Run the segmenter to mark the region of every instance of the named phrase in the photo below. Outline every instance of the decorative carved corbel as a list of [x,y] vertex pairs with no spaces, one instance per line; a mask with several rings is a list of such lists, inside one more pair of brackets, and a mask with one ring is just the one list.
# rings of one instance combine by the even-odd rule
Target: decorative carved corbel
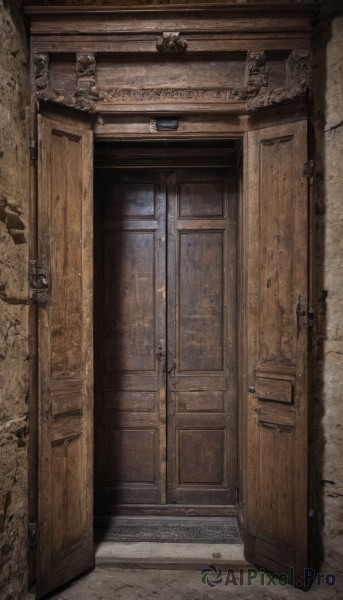
[[36,91],[40,91],[44,90],[48,87],[49,77],[49,55],[47,54],[38,53],[33,55],[34,71],[34,87]]
[[245,86],[253,86],[259,88],[263,87],[267,87],[268,83],[266,61],[266,55],[264,51],[249,51],[247,54],[246,70],[245,77]]
[[289,56],[287,60],[287,85],[272,90],[268,89],[264,91],[261,90],[255,98],[248,99],[247,104],[247,109],[250,113],[259,109],[263,108],[297,100],[305,96],[310,88],[311,84],[311,53],[306,50],[294,50]]
[[296,100],[305,97],[311,85],[311,52],[298,50],[291,53],[287,61],[287,86],[262,91],[254,98],[248,99],[247,104],[247,111],[252,112],[262,108],[278,105]]
[[302,51],[300,50],[296,50],[291,52],[287,62],[288,82],[291,85],[299,85],[305,89],[308,89],[311,85],[311,71],[312,53],[306,50]]
[[96,70],[95,53],[76,53],[76,64],[77,86],[79,90],[89,90],[96,86]]
[[187,49],[188,44],[186,40],[180,36],[179,32],[164,32],[163,37],[159,38],[156,44],[156,49],[161,53],[179,53],[177,54],[184,53]]
[[52,88],[48,88],[40,92],[36,92],[35,96],[37,100],[47,101],[62,105],[68,107],[74,108],[78,110],[92,114],[96,112],[96,108],[93,102],[86,97],[88,96],[83,96],[82,92],[77,92],[74,94],[62,93]]

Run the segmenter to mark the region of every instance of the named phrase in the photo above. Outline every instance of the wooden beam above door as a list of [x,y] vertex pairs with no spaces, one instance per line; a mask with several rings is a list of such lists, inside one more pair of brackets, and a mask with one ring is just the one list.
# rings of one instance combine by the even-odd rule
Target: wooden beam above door
[[183,114],[195,114],[212,112],[239,115],[257,111],[267,107],[292,102],[307,96],[311,79],[311,22],[317,10],[315,5],[302,6],[249,4],[238,5],[215,4],[211,6],[169,6],[149,8],[26,6],[25,12],[31,23],[32,73],[32,88],[37,98],[51,101],[100,114],[117,113],[164,113],[170,111]]

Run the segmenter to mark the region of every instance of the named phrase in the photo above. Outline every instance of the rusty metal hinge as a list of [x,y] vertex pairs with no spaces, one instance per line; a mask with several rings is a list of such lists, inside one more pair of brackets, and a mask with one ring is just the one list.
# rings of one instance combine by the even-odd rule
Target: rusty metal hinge
[[299,338],[300,330],[307,329],[308,341],[308,350],[311,351],[313,344],[313,330],[315,321],[315,317],[313,305],[311,303],[307,304],[306,300],[299,297],[299,300],[296,311],[297,319],[297,335]]
[[308,309],[307,325],[308,331],[308,349],[309,353],[312,350],[313,346],[314,329],[315,319],[315,315],[313,306],[310,302]]
[[308,328],[312,328],[314,325],[315,317],[313,305],[310,303],[308,308],[307,325]]
[[313,177],[314,173],[314,160],[308,160],[305,164],[304,166],[303,173],[306,177],[311,178]]
[[32,523],[28,523],[28,542],[29,548],[35,548],[37,545],[37,523],[35,522],[30,522]]
[[32,162],[36,162],[38,159],[38,150],[37,141],[35,140],[31,140],[30,143],[30,158]]
[[48,266],[44,258],[40,261],[34,260],[29,260],[29,300],[32,302],[37,304],[40,309],[47,307],[49,301],[50,287],[49,282],[50,284],[49,270]]

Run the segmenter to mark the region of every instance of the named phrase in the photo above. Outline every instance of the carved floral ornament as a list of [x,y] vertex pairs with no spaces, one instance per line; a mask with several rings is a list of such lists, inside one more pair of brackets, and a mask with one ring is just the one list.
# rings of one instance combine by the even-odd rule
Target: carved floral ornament
[[179,32],[165,32],[161,38],[159,38],[156,44],[156,48],[160,53],[169,54],[178,54],[183,53],[187,50],[188,44],[186,40],[180,36]]
[[[203,87],[199,88],[177,88],[173,87],[157,88],[127,88],[101,89],[97,87],[96,74],[96,62],[94,53],[77,53],[75,69],[77,82],[74,90],[63,91],[52,88],[49,83],[49,54],[34,54],[34,85],[36,99],[48,100],[85,111],[94,113],[99,111],[102,104],[157,102],[158,103],[171,101],[176,102],[198,102],[225,103],[246,101],[246,112],[253,112],[265,107],[277,105],[299,99],[307,95],[311,85],[311,53],[307,51],[295,51],[291,53],[287,61],[287,85],[277,88],[268,88],[268,68],[266,64],[266,55],[264,51],[248,51],[244,77],[244,85],[236,87],[232,86],[216,88]],[[187,47],[187,42],[181,38],[178,33],[168,33],[157,42],[162,53],[183,53]]]

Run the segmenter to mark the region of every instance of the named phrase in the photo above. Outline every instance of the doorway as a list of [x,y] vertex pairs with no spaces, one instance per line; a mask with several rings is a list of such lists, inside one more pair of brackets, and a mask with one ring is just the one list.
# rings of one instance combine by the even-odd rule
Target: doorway
[[[193,363],[188,363],[190,354],[180,352],[195,338],[182,328],[183,309],[186,305],[186,326],[200,306],[213,307],[205,293],[208,281],[223,282],[213,290],[223,311],[211,313],[223,324],[238,322],[239,414],[238,508],[244,520],[244,550],[246,559],[274,571],[285,572],[293,565],[300,577],[306,563],[307,341],[308,330],[307,277],[308,190],[305,175],[307,120],[299,113],[271,125],[273,115],[267,114],[265,127],[260,120],[246,123],[257,126],[244,133],[244,170],[240,159],[237,176],[236,165],[215,156],[194,157],[189,145],[178,159],[158,147],[154,157],[138,149],[124,160],[104,149],[108,172],[150,169],[166,179],[155,179],[151,214],[119,214],[120,227],[108,227],[110,238],[150,237],[166,245],[142,243],[140,254],[134,251],[142,283],[149,274],[144,256],[150,256],[153,314],[165,302],[165,316],[162,330],[154,326],[153,364],[143,352],[140,372],[169,382],[161,388],[138,388],[119,356],[117,371],[103,374],[103,342],[98,335],[95,348],[96,368],[96,407],[103,407],[103,389],[112,393],[155,392],[158,404],[154,417],[155,428],[164,426],[167,434],[158,438],[157,452],[165,442],[164,465],[147,481],[109,481],[107,498],[96,478],[96,495],[102,499],[102,515],[139,510],[185,511],[189,516],[227,514],[236,508],[222,495],[221,504],[208,503],[209,489],[222,492],[217,480],[188,480],[202,469],[187,470],[187,461],[197,462],[194,439],[186,447],[185,468],[179,459],[181,446],[189,431],[205,432],[222,429],[223,411],[189,411],[191,392],[230,392],[229,371],[224,389],[200,386],[197,381],[224,376],[225,360],[211,365],[201,363],[205,354],[192,354]],[[93,134],[91,117],[63,107],[41,105],[38,117],[40,148],[38,176],[38,260],[33,262],[39,336],[38,493],[39,534],[37,584],[39,597],[93,565],[93,322],[103,332],[104,310],[104,197],[95,186],[95,213],[100,213],[102,226],[94,228],[92,175],[93,171]],[[211,166],[210,172],[227,168],[228,186],[235,198],[235,183],[239,181],[239,230],[238,285],[231,288],[233,301],[230,305],[230,239],[235,238],[235,216],[230,215],[230,202],[218,201],[216,214],[206,214],[214,208],[212,204],[194,208],[191,191],[208,181],[187,179],[186,172],[203,174]],[[117,258],[128,243],[111,244],[113,260],[109,261],[110,289],[114,305],[107,309],[111,316],[124,292],[115,286],[115,275],[128,277]],[[137,411],[135,426],[131,422],[134,402],[130,411],[117,410],[115,425],[126,431],[133,432],[151,411]],[[156,487],[166,494],[139,505],[133,496],[130,502],[118,494],[130,487],[136,491]],[[179,461],[170,464],[169,413],[174,419],[175,431],[183,431],[173,451]],[[121,341],[119,323],[110,317],[111,338]],[[101,460],[98,450],[104,437],[98,428],[95,449],[97,468]],[[159,199],[165,198],[165,226],[158,229],[162,204]],[[233,347],[228,324],[221,347]],[[138,361],[139,353],[131,350],[123,358]],[[199,243],[212,234],[218,245]],[[238,291],[237,311],[230,312]],[[206,327],[207,338],[212,339],[213,327]],[[207,260],[214,247],[218,249],[211,262]],[[156,281],[164,266],[166,278]],[[175,494],[170,504],[169,481]],[[218,231],[227,242],[218,243]],[[194,280],[198,283],[189,290],[188,282]],[[111,469],[119,453],[109,461]],[[152,466],[160,459],[156,451]],[[144,309],[144,320],[149,304],[145,302]],[[211,189],[211,199],[219,198]],[[134,309],[128,316],[135,320]]]
[[235,511],[237,480],[237,339],[236,322],[237,170],[230,150],[220,149],[221,160],[215,167],[207,157],[213,156],[213,148],[172,148],[167,167],[162,165],[157,147],[148,167],[131,167],[129,159],[126,168],[95,168],[95,363],[96,369],[95,418],[95,514],[214,516]]

